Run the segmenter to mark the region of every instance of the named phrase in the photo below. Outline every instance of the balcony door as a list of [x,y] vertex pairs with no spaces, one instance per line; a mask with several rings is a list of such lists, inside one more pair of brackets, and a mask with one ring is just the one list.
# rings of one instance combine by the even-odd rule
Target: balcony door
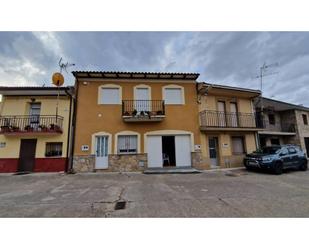
[[218,126],[221,127],[226,127],[226,109],[225,102],[223,101],[218,101]]
[[41,107],[41,103],[30,103],[30,109],[29,113],[30,117],[30,126],[33,128],[38,128],[40,121],[40,115]]
[[230,123],[231,127],[238,127],[238,112],[237,103],[233,102],[231,102],[230,105]]
[[149,111],[151,110],[150,103],[150,99],[149,88],[145,88],[147,87],[143,88],[136,88],[135,91],[135,108],[139,114],[143,111]]

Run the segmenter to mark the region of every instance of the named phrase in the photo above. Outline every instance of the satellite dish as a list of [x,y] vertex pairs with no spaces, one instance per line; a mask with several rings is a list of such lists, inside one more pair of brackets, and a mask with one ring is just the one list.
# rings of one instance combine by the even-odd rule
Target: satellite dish
[[57,72],[53,74],[52,78],[52,82],[55,86],[59,87],[63,85],[64,81],[64,78],[62,74],[58,72]]

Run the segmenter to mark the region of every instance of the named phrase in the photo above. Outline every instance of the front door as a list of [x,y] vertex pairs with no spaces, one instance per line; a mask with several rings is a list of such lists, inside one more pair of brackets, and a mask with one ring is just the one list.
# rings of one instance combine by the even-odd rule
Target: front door
[[218,154],[218,138],[216,137],[209,137],[209,150],[210,162],[211,166],[217,166],[219,165]]
[[96,143],[95,148],[96,148],[95,167],[97,169],[104,169],[108,168],[108,136],[97,136],[96,139]]
[[136,88],[135,93],[135,99],[137,100],[135,104],[135,109],[136,109],[138,113],[148,111],[150,111],[149,91],[149,89],[147,88]]
[[37,140],[35,139],[21,139],[20,152],[19,156],[19,160],[18,171],[21,172],[32,172],[34,167],[35,162],[35,158],[36,146]]

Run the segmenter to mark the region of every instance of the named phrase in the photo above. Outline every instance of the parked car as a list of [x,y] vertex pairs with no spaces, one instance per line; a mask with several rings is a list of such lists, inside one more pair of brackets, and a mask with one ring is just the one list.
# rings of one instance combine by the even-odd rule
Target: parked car
[[262,150],[246,155],[244,159],[244,163],[245,167],[249,170],[255,168],[271,170],[276,174],[281,174],[284,169],[293,168],[300,169],[298,170],[306,171],[308,167],[307,164],[307,159],[306,155],[298,146],[294,145],[275,145],[273,146],[265,146]]

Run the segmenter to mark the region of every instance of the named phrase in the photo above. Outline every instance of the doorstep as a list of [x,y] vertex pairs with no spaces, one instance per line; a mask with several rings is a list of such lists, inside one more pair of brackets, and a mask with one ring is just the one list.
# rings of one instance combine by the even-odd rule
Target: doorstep
[[185,174],[200,173],[200,171],[192,167],[165,167],[161,168],[148,168],[143,171],[144,174]]

